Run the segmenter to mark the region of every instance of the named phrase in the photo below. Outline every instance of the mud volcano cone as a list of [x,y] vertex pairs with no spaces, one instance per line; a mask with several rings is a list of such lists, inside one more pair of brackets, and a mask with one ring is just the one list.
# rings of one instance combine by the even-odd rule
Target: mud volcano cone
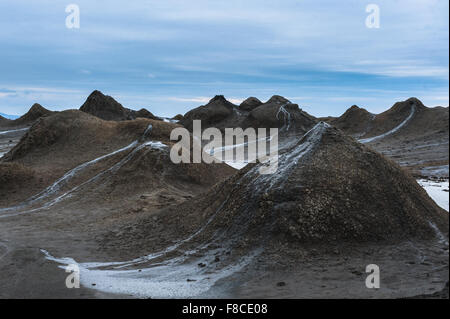
[[226,127],[230,127],[231,124],[226,121],[231,119],[233,115],[233,110],[237,108],[237,106],[230,102],[222,95],[217,95],[213,98],[206,104],[191,110],[185,114],[183,118],[180,120],[180,124],[184,125],[188,130],[192,130],[193,126],[193,120],[201,120],[203,127],[208,127],[213,126],[221,128]]
[[131,119],[129,110],[125,108],[118,102],[113,98],[109,96],[103,94],[102,92],[96,90],[91,93],[85,102],[79,109],[84,112],[95,116],[105,120],[114,120],[118,121]]
[[349,135],[360,136],[370,129],[371,123],[375,116],[366,110],[355,105],[352,105],[343,115],[336,119],[330,122],[332,125],[342,130]]
[[348,241],[356,243],[382,241],[392,242],[398,240],[414,238],[423,239],[434,238],[439,231],[448,233],[448,214],[435,204],[417,182],[396,164],[324,122],[320,122],[299,140],[297,144],[279,156],[278,169],[276,173],[271,175],[262,175],[258,172],[261,164],[249,165],[232,178],[217,186],[203,199],[192,204],[190,208],[193,212],[201,207],[212,216],[212,220],[204,232],[204,236],[216,237],[221,233],[225,239],[241,243],[281,242],[285,243],[316,242],[320,243]]
[[14,125],[24,125],[33,123],[33,122],[42,117],[48,116],[52,114],[53,112],[46,109],[36,102],[29,110],[28,112],[19,118],[13,121],[12,121]]
[[272,128],[278,128],[280,133],[285,134],[287,133],[295,135],[299,134],[303,134],[313,127],[318,122],[315,118],[299,108],[299,105],[292,103],[287,99],[281,96],[274,95],[266,102],[252,109],[248,116],[245,120],[243,124],[244,127],[250,127],[257,128],[261,127]]

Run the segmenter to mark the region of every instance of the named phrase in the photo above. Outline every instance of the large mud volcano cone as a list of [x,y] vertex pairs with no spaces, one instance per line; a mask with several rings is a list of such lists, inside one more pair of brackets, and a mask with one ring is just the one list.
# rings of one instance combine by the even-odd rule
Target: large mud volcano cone
[[210,224],[205,230],[205,236],[216,236],[221,233],[229,240],[242,243],[285,242],[315,242],[322,243],[332,241],[368,242],[375,241],[394,241],[409,238],[426,239],[436,236],[436,229],[448,233],[448,214],[436,205],[416,182],[396,164],[325,123],[320,122],[299,140],[296,145],[279,156],[277,173],[270,175],[261,175],[258,170],[262,164],[249,165],[232,178],[222,184],[215,187],[203,201],[194,203],[192,209],[203,207],[214,216]]

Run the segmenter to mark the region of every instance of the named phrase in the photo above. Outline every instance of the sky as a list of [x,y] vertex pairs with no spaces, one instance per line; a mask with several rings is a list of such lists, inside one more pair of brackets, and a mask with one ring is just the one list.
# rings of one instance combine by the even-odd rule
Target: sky
[[[421,99],[426,106],[449,105],[449,0],[289,0],[277,1],[255,0],[155,0],[151,1],[81,0],[1,0],[0,5],[0,113],[23,114],[36,102],[51,110],[61,110],[80,107],[91,92],[96,89],[112,96],[127,108],[138,109],[144,107],[159,116],[173,116],[205,103],[219,93],[236,104],[250,96],[255,96],[263,101],[275,94],[286,97],[314,116],[338,116],[354,103],[376,114],[385,110],[396,102],[413,96]],[[76,4],[80,11],[80,28],[66,28],[66,6]],[[375,3],[379,9],[379,28],[368,28],[366,6]]]

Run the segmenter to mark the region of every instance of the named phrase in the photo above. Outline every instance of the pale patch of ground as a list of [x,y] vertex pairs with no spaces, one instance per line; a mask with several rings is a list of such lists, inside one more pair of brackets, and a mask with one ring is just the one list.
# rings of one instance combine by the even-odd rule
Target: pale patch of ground
[[422,180],[418,180],[419,185],[423,187],[427,192],[430,197],[441,207],[447,211],[449,211],[449,180],[443,181],[434,181],[426,180],[420,179]]

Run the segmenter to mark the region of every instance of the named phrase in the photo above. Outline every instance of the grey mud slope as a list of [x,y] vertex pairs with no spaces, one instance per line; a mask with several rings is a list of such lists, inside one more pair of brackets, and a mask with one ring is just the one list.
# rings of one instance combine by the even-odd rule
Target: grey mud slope
[[[128,294],[141,298],[150,297],[168,298],[179,297],[241,297],[332,298],[346,297],[353,298],[393,298],[417,295],[426,291],[439,291],[448,279],[448,241],[438,228],[431,226],[436,233],[437,240],[422,243],[409,241],[393,245],[357,245],[341,246],[330,244],[325,248],[326,254],[319,253],[324,247],[304,244],[297,247],[291,253],[295,258],[277,256],[278,250],[265,251],[265,247],[255,247],[244,254],[225,258],[222,251],[241,251],[234,249],[240,227],[232,226],[234,236],[221,229],[215,231],[209,228],[227,213],[224,209],[234,198],[226,197],[199,229],[184,239],[178,239],[171,245],[138,258],[105,262],[94,260],[81,262],[73,257],[59,257],[51,250],[41,250],[44,257],[60,266],[76,263],[81,269],[83,286],[107,293]],[[323,135],[331,127],[324,123],[319,123],[304,136],[301,142],[292,151],[282,154],[279,159],[281,169],[277,178],[260,175],[256,166],[248,170],[242,177],[249,180],[248,189],[257,193],[281,190],[286,187],[286,180],[294,168],[320,145]],[[384,278],[390,278],[379,292],[368,290],[365,286],[365,266],[373,263],[381,265]],[[276,284],[284,281],[283,287]]]

